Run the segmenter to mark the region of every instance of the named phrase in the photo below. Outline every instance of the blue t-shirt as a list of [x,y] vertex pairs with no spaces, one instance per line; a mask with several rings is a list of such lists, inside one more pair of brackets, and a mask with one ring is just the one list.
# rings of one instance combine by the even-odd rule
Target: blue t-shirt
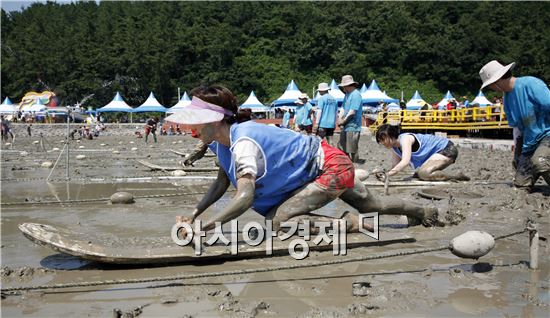
[[331,128],[329,129],[335,128],[336,122],[338,104],[336,100],[333,96],[328,93],[326,93],[319,98],[318,105],[319,109],[321,109],[321,117],[319,121],[319,127],[322,128]]
[[298,125],[302,125],[306,126],[314,124],[313,123],[311,119],[310,113],[313,107],[309,102],[307,102],[302,106],[298,106],[296,109],[297,118],[296,122]]
[[290,112],[288,111],[286,111],[283,116],[282,121],[282,127],[285,128],[289,128],[290,116]]
[[356,89],[350,93],[346,94],[343,100],[344,114],[345,119],[350,110],[355,110],[354,117],[344,126],[344,131],[349,132],[361,132],[362,120],[362,97],[359,91]]
[[525,76],[525,77],[517,77],[512,91],[504,93],[504,108],[509,126],[516,127],[522,132],[523,138],[523,144],[522,153],[527,154],[531,153],[535,151],[540,141],[545,137],[550,135],[550,91],[546,84],[541,80],[535,77]]

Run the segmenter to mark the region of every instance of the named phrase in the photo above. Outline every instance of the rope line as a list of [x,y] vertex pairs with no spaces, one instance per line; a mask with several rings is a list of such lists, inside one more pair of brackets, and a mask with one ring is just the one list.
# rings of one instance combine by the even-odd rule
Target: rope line
[[[157,176],[153,175],[136,175],[138,176],[118,177],[113,176],[109,177],[82,177],[78,178],[72,177],[68,180],[65,178],[51,179],[50,182],[56,182],[79,181],[89,181],[92,183],[96,181],[116,181],[120,179],[128,180],[129,179],[141,179],[145,178],[156,179],[156,178],[160,179],[171,178],[176,179],[177,177],[169,175],[161,175]],[[2,178],[0,181],[4,182],[13,181],[17,182],[38,181],[48,181],[47,178]],[[213,175],[195,175],[191,173],[186,176],[189,177],[195,177],[197,178],[202,177],[206,179],[211,179]],[[184,180],[186,178],[180,178]]]
[[[448,244],[441,244],[436,247],[406,250],[394,252],[386,252],[364,256],[316,262],[312,262],[282,266],[277,266],[252,269],[243,269],[227,271],[202,273],[198,274],[185,274],[172,276],[126,279],[95,281],[44,285],[40,285],[21,287],[14,287],[2,288],[2,293],[14,293],[20,291],[24,291],[50,289],[58,289],[78,287],[86,287],[106,285],[133,284],[195,279],[200,278],[206,278],[269,272],[297,269],[309,267],[317,267],[329,265],[335,265],[348,263],[395,257],[433,252],[448,249]],[[498,240],[524,233],[528,230],[524,229],[495,237],[495,240]]]

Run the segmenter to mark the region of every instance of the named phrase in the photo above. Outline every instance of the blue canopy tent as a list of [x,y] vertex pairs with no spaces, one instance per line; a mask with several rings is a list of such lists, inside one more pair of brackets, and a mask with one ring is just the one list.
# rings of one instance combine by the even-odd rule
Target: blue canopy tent
[[270,107],[266,106],[259,101],[253,91],[252,90],[248,98],[243,104],[238,107],[241,109],[249,109],[254,113],[266,113],[272,111]]
[[362,101],[364,105],[375,106],[381,101],[385,103],[398,103],[398,100],[390,97],[381,91],[375,80],[373,79],[369,87],[365,91],[362,95]]
[[484,107],[493,105],[485,96],[482,92],[481,89],[478,94],[475,98],[470,104],[472,106],[476,104],[477,104],[481,107]]
[[279,98],[272,102],[271,106],[274,107],[279,107],[286,106],[286,108],[295,109],[296,106],[294,102],[299,98],[302,93],[298,88],[293,79],[288,85],[285,91]]
[[406,109],[409,110],[418,110],[426,103],[420,95],[418,91],[415,91],[414,95],[412,97],[406,104]]
[[100,108],[96,110],[97,113],[104,112],[123,112],[130,113],[130,122],[132,122],[132,118],[133,108],[128,105],[123,99],[119,92],[118,91],[112,101],[103,107]]
[[167,108],[161,105],[155,97],[152,91],[149,96],[145,102],[141,105],[133,110],[134,113],[143,112],[159,112],[166,113],[167,109]]

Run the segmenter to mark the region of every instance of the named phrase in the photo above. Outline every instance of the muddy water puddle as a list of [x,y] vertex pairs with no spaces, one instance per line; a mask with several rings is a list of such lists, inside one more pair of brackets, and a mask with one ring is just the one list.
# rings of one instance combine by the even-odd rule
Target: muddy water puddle
[[90,200],[108,198],[116,192],[128,192],[134,195],[134,197],[159,195],[166,194],[179,194],[204,192],[208,186],[209,180],[203,181],[190,179],[186,181],[184,180],[178,180],[177,184],[164,182],[150,182],[150,179],[144,179],[143,182],[98,183],[54,182],[39,182],[34,181],[14,183],[7,186],[2,186],[2,198],[3,202],[15,203],[16,202],[27,203],[47,201]]

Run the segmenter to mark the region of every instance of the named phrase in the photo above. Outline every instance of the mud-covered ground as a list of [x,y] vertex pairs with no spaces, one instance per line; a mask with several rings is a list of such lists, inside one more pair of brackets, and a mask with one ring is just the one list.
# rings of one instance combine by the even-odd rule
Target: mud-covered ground
[[[414,237],[416,242],[350,249],[347,256],[333,256],[331,252],[314,252],[302,262],[288,256],[196,264],[178,264],[167,266],[117,266],[91,262],[59,253],[31,242],[19,232],[18,225],[25,222],[40,223],[74,229],[84,233],[108,233],[131,239],[135,245],[125,247],[140,254],[140,238],[168,236],[176,215],[189,213],[212,181],[213,172],[189,172],[185,178],[166,178],[171,172],[153,171],[135,161],[139,159],[163,166],[175,166],[183,158],[169,150],[189,152],[196,142],[190,136],[160,136],[157,144],[136,138],[133,134],[137,125],[109,126],[106,132],[94,140],[72,141],[69,146],[69,170],[66,165],[67,151],[62,152],[65,127],[34,125],[32,137],[26,136],[25,126],[14,126],[17,138],[11,146],[2,142],[1,167],[1,272],[2,288],[63,283],[144,278],[285,266],[294,264],[335,260],[439,246],[467,230],[482,230],[497,236],[523,229],[527,218],[537,221],[540,235],[539,270],[530,270],[528,234],[524,233],[496,241],[496,246],[489,254],[476,261],[459,258],[446,251],[417,254],[309,268],[178,281],[43,290],[1,295],[2,316],[57,317],[129,317],[133,316],[148,317],[278,317],[345,316],[528,317],[547,317],[549,312],[549,272],[548,249],[550,189],[540,181],[533,194],[526,195],[512,187],[512,152],[460,148],[459,160],[447,170],[464,172],[473,179],[469,182],[434,186],[446,199],[430,200],[417,195],[421,188],[408,187],[390,188],[389,193],[409,201],[439,207],[446,227],[426,228],[421,226],[405,227],[400,217],[381,216],[380,238],[384,240],[406,236]],[[357,166],[370,171],[376,167],[388,167],[390,155],[367,134],[361,137],[361,157],[366,162]],[[133,205],[114,205],[105,200],[118,191],[130,192],[137,198]],[[323,208],[324,212],[341,212],[350,208],[338,200]],[[221,210],[231,196],[231,192],[206,212],[205,218]],[[216,168],[210,156],[197,162],[194,167]],[[254,212],[248,210],[241,220],[260,220]],[[373,186],[370,191],[383,196],[383,187]]]

